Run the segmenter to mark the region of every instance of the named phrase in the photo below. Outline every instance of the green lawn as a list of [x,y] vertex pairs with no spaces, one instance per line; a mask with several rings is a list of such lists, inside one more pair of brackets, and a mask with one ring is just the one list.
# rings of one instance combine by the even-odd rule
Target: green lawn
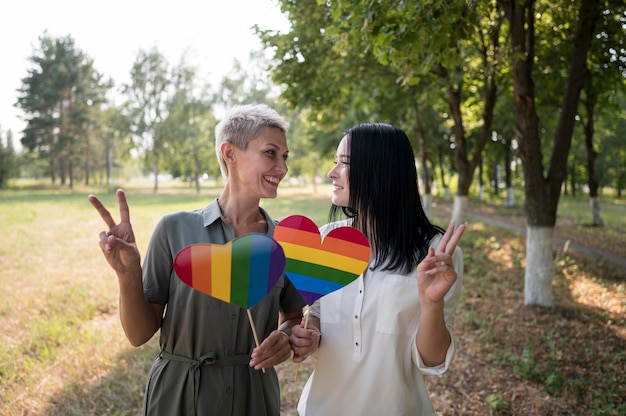
[[[97,193],[115,217],[119,218],[115,196],[106,192],[83,189],[73,192],[45,186],[41,189],[27,188],[0,192],[0,229],[5,241],[0,247],[0,320],[3,330],[0,340],[0,414],[12,415],[33,414],[83,415],[87,414],[130,415],[138,413],[147,372],[157,348],[156,339],[137,349],[131,347],[124,337],[117,315],[117,281],[98,248],[98,233],[106,227],[86,198],[89,192]],[[205,188],[199,195],[186,185],[165,185],[155,195],[150,188],[126,187],[131,216],[140,250],[144,251],[155,223],[166,213],[203,207],[219,194],[220,188]],[[282,188],[277,200],[264,200],[261,205],[277,220],[291,214],[306,215],[320,225],[327,221],[330,189],[326,184],[314,194],[312,188]],[[485,247],[493,247],[492,238],[498,234],[490,228],[476,225],[468,230],[466,259],[484,257]],[[580,222],[588,221],[588,201],[584,198],[564,197],[559,214]],[[606,201],[604,212],[608,223],[626,227],[626,205],[623,200]],[[478,273],[486,274],[485,281],[498,281],[501,277],[487,267]],[[518,259],[510,265],[510,271],[521,275],[521,267]],[[467,309],[466,319],[478,320],[473,309]],[[604,295],[615,298],[616,289],[611,285]],[[306,380],[309,368],[300,369],[300,380]],[[443,212],[438,211],[436,221],[446,223]],[[296,396],[302,384],[288,386]],[[294,403],[295,397],[284,397],[286,403]],[[598,232],[612,232],[606,228]]]

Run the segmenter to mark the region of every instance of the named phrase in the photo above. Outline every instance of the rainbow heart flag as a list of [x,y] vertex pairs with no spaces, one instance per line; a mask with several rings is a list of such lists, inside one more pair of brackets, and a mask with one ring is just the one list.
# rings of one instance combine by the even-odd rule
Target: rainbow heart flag
[[274,238],[283,248],[286,259],[285,273],[309,306],[319,298],[344,286],[355,280],[366,268],[368,264],[370,253],[369,243],[363,233],[351,227],[340,227],[333,230],[322,241],[318,228],[313,221],[304,216],[294,215],[286,218],[279,222],[274,232]]
[[265,234],[257,233],[250,233],[236,238],[230,242],[223,245],[209,244],[194,244],[186,247],[179,251],[174,260],[174,268],[180,280],[194,289],[206,294],[246,309],[252,307],[270,292],[283,272],[286,261],[282,247],[273,239]]

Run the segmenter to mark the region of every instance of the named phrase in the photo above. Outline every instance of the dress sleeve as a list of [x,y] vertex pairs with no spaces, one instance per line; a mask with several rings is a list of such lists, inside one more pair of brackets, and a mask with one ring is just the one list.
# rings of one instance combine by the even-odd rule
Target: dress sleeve
[[461,248],[457,246],[453,255],[453,266],[457,274],[457,279],[444,298],[444,318],[451,340],[444,363],[434,367],[429,367],[424,364],[422,359],[414,342],[412,344],[412,351],[413,359],[422,373],[429,375],[442,375],[447,371],[454,357],[456,350],[456,339],[454,335],[453,329],[455,318],[456,307],[459,302],[461,295],[462,283],[464,276],[464,265],[462,252]]
[[168,239],[166,227],[166,216],[158,222],[152,235],[148,246],[143,264],[143,279],[144,293],[148,301],[152,303],[164,305],[168,303],[169,293],[169,285],[171,274],[173,267],[173,256],[168,243]]
[[289,313],[301,310],[306,306],[306,302],[295,287],[287,277],[288,276],[283,275],[285,282],[280,298],[280,308],[281,312],[285,313]]

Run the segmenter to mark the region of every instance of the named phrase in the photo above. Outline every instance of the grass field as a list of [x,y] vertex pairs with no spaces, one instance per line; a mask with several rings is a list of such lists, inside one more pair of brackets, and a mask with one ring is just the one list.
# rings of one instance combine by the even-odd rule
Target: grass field
[[[132,348],[124,337],[117,315],[117,280],[99,251],[97,237],[105,225],[86,199],[89,192],[97,193],[118,219],[115,195],[92,189],[81,189],[71,192],[45,187],[0,191],[0,228],[5,241],[0,247],[0,327],[0,415],[133,415],[139,412],[146,375],[158,347],[155,338],[141,348]],[[475,222],[463,238],[467,274],[462,305],[458,312],[457,334],[461,346],[455,367],[446,377],[428,380],[436,408],[444,415],[525,414],[610,415],[626,414],[625,384],[626,370],[626,272],[591,260],[575,258],[562,254],[556,256],[557,274],[554,285],[556,306],[552,312],[523,307],[523,277],[524,239],[518,235]],[[202,207],[216,197],[220,188],[206,188],[199,194],[184,185],[164,186],[154,195],[149,184],[125,186],[139,248],[143,252],[155,224],[164,213]],[[588,202],[582,198],[564,198],[559,224],[574,224],[587,241],[608,241],[613,245],[626,246],[626,206],[623,200],[612,199],[603,206],[607,227],[588,227]],[[262,205],[277,219],[295,213],[307,215],[320,225],[327,220],[329,188],[322,186],[314,193],[312,188],[281,188],[279,199],[262,201]],[[300,368],[296,381],[294,364],[284,363],[278,368],[283,386],[284,415],[293,415],[299,393],[312,367],[314,360]],[[447,221],[446,204],[442,201],[434,219],[443,224]],[[492,215],[519,218],[520,212],[493,208]]]

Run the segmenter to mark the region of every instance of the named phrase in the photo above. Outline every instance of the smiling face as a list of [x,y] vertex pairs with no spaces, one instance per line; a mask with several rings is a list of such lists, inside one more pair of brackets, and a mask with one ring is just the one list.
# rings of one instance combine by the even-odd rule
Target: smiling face
[[289,153],[285,133],[277,128],[263,126],[258,137],[249,141],[245,150],[240,149],[230,144],[224,150],[229,172],[229,181],[237,188],[249,195],[261,198],[276,198],[278,185],[287,173],[288,169],[286,162]]
[[349,138],[348,136],[344,136],[338,146],[335,158],[335,166],[327,173],[328,178],[332,180],[333,188],[333,192],[331,198],[331,202],[336,205],[341,207],[345,207],[349,206],[350,195],[349,188],[349,174],[350,161]]

